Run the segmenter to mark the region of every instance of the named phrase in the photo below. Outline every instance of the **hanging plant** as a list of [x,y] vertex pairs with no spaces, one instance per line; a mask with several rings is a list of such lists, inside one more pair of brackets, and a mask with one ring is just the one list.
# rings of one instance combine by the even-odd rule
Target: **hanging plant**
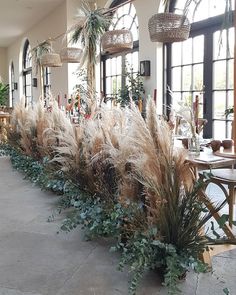
[[39,69],[40,69],[41,64],[41,60],[42,56],[46,54],[46,53],[50,53],[52,49],[51,41],[50,40],[46,40],[40,43],[32,49],[32,51],[33,65],[34,65],[36,70],[36,74],[37,74]]
[[154,15],[149,19],[148,26],[151,42],[157,42],[170,43],[183,41],[188,39],[190,31],[190,23],[187,17],[186,18],[186,13],[190,4],[193,0],[186,1],[183,12],[182,14],[178,14],[168,11],[170,10],[170,6],[173,2],[173,0],[163,0],[164,8],[164,13],[158,13]]
[[79,19],[76,25],[71,28],[72,34],[71,40],[73,44],[74,43],[81,42],[84,48],[84,49],[81,61],[81,68],[84,64],[87,67],[88,85],[92,93],[95,87],[95,66],[97,62],[97,46],[100,42],[100,38],[109,27],[111,20],[110,15],[106,13],[105,9],[99,8],[91,9],[89,3],[83,0],[81,9],[83,14],[79,16]]

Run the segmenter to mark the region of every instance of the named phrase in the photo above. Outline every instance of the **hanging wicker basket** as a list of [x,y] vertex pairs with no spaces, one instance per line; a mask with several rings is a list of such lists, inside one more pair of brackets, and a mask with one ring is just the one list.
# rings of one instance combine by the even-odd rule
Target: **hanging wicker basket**
[[154,15],[149,19],[148,26],[151,41],[153,42],[157,42],[170,43],[183,41],[187,39],[188,39],[190,31],[190,25],[189,21],[186,16],[173,13],[167,13],[159,13]]
[[126,29],[121,29],[123,30],[117,30],[109,31],[105,32],[103,36],[102,35],[101,43],[103,51],[103,52],[112,53],[116,53],[131,49],[133,48],[133,37],[131,31]]
[[40,61],[42,66],[47,67],[61,67],[62,65],[60,57],[60,55],[56,53],[52,53],[51,51],[51,53],[47,53],[42,56]]
[[60,57],[62,62],[65,63],[79,63],[81,59],[82,53],[82,49],[70,47],[64,47],[60,52]]

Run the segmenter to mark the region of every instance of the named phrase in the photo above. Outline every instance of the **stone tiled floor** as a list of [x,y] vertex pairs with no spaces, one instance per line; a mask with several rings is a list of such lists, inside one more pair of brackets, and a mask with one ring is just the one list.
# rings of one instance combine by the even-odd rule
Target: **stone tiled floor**
[[[50,224],[46,220],[53,211],[57,197],[49,193],[45,193],[24,179],[21,174],[13,170],[7,158],[1,157],[0,162],[0,202],[1,206],[0,223],[0,295],[127,295],[129,274],[125,271],[121,272],[117,271],[118,254],[109,253],[110,242],[102,239],[97,241],[87,242],[83,239],[83,232],[79,229],[67,234],[63,233],[57,234],[62,216]],[[232,250],[213,257],[213,271],[206,274],[199,274],[189,273],[184,281],[180,285],[184,295],[222,295],[224,288],[228,287],[232,295],[236,293],[236,250]],[[137,295],[162,295],[167,294],[167,290],[162,286],[156,273],[150,272],[144,278],[138,290]]]

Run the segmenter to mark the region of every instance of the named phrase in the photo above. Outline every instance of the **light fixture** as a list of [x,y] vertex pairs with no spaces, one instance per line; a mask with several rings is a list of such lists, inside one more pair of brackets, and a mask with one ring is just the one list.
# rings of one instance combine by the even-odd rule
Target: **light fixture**
[[110,53],[115,53],[120,52],[134,48],[133,47],[133,37],[131,31],[126,29],[121,29],[123,30],[114,30],[105,32],[103,36],[102,35],[101,43],[103,52]]
[[64,47],[60,52],[60,57],[62,62],[65,63],[79,63],[81,59],[82,55],[82,49],[78,48],[70,47]]
[[140,61],[140,76],[150,76],[151,73],[150,68],[150,60],[146,60],[144,61]]
[[166,12],[164,13],[159,13],[154,15],[149,19],[148,26],[151,41],[154,42],[160,42],[167,43],[180,42],[185,40],[188,39],[190,31],[190,24],[188,18],[184,15],[175,14],[175,13]]
[[46,53],[43,55],[42,56],[40,62],[42,66],[47,67],[61,67],[62,65],[60,57],[60,55],[56,53],[50,52],[51,53]]

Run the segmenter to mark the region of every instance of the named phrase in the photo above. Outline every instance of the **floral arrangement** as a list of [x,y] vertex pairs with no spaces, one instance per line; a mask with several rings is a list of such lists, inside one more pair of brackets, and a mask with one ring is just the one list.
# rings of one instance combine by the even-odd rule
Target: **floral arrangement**
[[[183,119],[188,123],[190,131],[192,137],[196,137],[196,134],[200,134],[203,130],[204,127],[207,123],[207,119],[200,119],[199,116],[199,99],[197,95],[195,101],[191,107],[188,103],[181,101],[178,104],[179,108],[176,111],[176,115],[181,119]],[[176,128],[178,127],[177,125]]]

